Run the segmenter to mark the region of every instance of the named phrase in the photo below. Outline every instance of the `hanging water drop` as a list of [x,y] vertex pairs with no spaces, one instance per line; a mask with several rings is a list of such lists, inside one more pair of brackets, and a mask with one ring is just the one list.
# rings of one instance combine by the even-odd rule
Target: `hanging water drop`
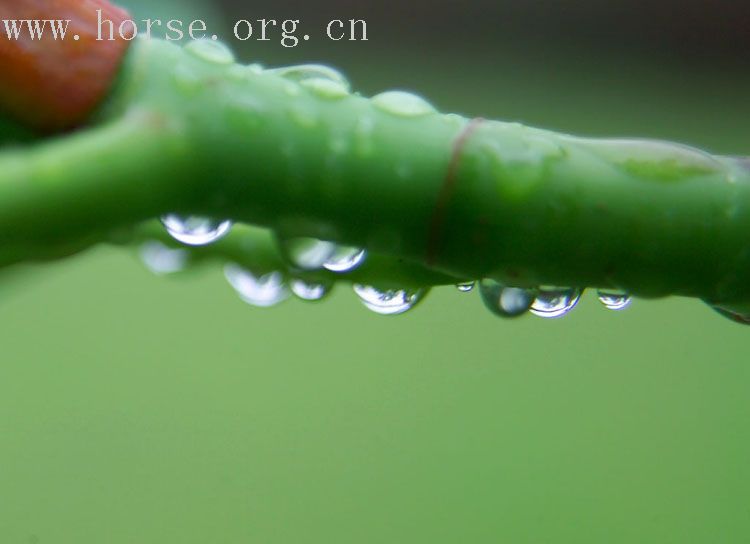
[[185,269],[190,256],[186,249],[173,249],[156,240],[152,240],[144,243],[140,249],[140,256],[142,261],[149,270],[158,275],[164,275],[179,272]]
[[257,278],[253,273],[235,264],[226,264],[224,271],[225,277],[244,302],[257,307],[271,307],[287,299],[290,294],[283,281],[283,276],[278,272],[273,272]]
[[197,246],[208,245],[218,240],[224,236],[230,231],[232,224],[230,220],[219,221],[204,217],[196,216],[188,216],[184,217],[176,214],[168,214],[161,217],[161,221],[171,236],[178,241],[188,245]]
[[383,315],[394,315],[401,314],[411,309],[425,296],[426,289],[409,290],[403,289],[394,289],[382,291],[370,286],[355,284],[353,288],[355,292],[365,306],[373,312]]
[[608,309],[617,311],[625,309],[631,304],[632,298],[627,293],[608,290],[598,290],[597,294],[598,296],[598,300]]
[[338,273],[344,273],[352,271],[361,265],[366,260],[366,250],[359,248],[347,246],[337,246],[333,254],[324,262],[323,267],[330,271]]
[[580,299],[583,289],[575,288],[540,287],[537,294],[536,298],[531,306],[530,311],[535,315],[546,318],[556,318],[564,316],[574,308]]
[[374,96],[371,100],[374,106],[384,112],[401,117],[422,117],[436,112],[435,108],[423,98],[417,95],[411,93],[400,91],[389,91]]
[[298,279],[293,279],[290,284],[292,292],[299,298],[306,301],[318,301],[324,298],[330,291],[329,287],[322,284],[311,283]]
[[317,270],[322,268],[327,261],[333,257],[336,251],[336,244],[320,240],[315,238],[300,237],[283,240],[280,245],[283,253],[292,265],[303,270]]
[[471,292],[474,288],[476,282],[471,281],[473,282],[467,282],[456,284],[456,287],[460,292],[465,293]]
[[530,308],[534,300],[534,295],[532,291],[525,289],[506,286],[494,280],[488,279],[482,279],[479,284],[479,290],[481,298],[485,306],[496,315],[506,318],[511,318],[518,317],[526,313]]

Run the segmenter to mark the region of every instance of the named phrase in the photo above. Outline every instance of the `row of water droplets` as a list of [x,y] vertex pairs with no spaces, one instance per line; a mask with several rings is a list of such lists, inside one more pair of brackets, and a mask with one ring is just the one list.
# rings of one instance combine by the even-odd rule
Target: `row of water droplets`
[[[511,318],[523,315],[528,312],[539,317],[548,318],[558,318],[567,315],[578,303],[583,292],[583,288],[542,286],[535,289],[530,289],[507,286],[494,280],[484,279],[479,282],[479,290],[482,301],[489,310],[500,317]],[[599,290],[597,294],[599,300],[607,309],[617,311],[625,309],[630,305],[632,299],[626,292]],[[475,284],[471,283],[457,284],[458,289],[463,292],[471,291]]]
[[[506,318],[517,317],[528,313],[545,318],[557,318],[567,315],[579,302],[583,288],[543,287],[532,289],[507,286],[494,280],[484,279],[479,282],[479,292],[486,307],[496,315]],[[319,301],[331,291],[331,285],[312,283],[296,278],[287,285],[281,272],[273,272],[259,277],[235,263],[225,266],[225,277],[245,302],[258,307],[270,307],[284,301],[292,294],[305,301]],[[366,261],[367,250],[309,237],[294,237],[279,240],[281,252],[292,268],[301,271],[325,270],[341,274],[353,271]],[[191,216],[183,218],[174,214],[162,217],[162,222],[171,236],[182,243],[193,246],[206,245],[215,242],[228,234],[231,228],[231,222]],[[381,290],[371,286],[355,284],[353,290],[367,308],[381,315],[394,315],[403,313],[414,307],[426,295],[426,289],[401,289]],[[183,250],[170,249],[153,242],[144,246],[142,256],[151,269],[158,273],[174,272],[184,266],[186,256]],[[630,305],[632,297],[622,292],[598,290],[598,299],[609,310],[622,310]],[[458,291],[469,292],[474,289],[476,282],[457,284]]]
[[[279,272],[273,272],[259,277],[235,263],[225,266],[225,277],[244,302],[259,307],[270,307],[285,301],[292,293],[301,300],[316,301],[323,299],[331,290],[331,286],[320,283],[310,283],[298,278],[292,279],[288,286],[284,281],[284,276]],[[282,253],[293,269],[303,271],[326,270],[340,274],[351,272],[363,264],[367,256],[366,250],[313,238],[298,237],[281,240],[279,245]],[[219,240],[230,232],[232,224],[228,219],[221,221],[203,217],[168,214],[161,218],[162,223],[173,239],[190,246],[206,246]],[[353,290],[367,308],[379,314],[392,315],[403,313],[410,309],[423,298],[425,290],[411,290],[403,289],[381,290],[371,286],[355,284]],[[141,256],[148,267],[157,274],[165,274],[178,271],[185,267],[188,254],[183,250],[169,248],[158,242],[149,242],[142,247]]]
[[[506,286],[494,280],[485,279],[478,282],[482,301],[489,310],[500,317],[511,318],[529,313],[544,318],[558,318],[567,315],[579,302],[584,289],[544,286],[534,289]],[[287,287],[281,273],[275,272],[259,277],[237,265],[230,264],[225,267],[225,277],[244,301],[257,307],[269,307],[284,301],[292,294],[301,300],[316,301],[323,299],[330,291],[332,286],[318,283],[310,283],[298,278],[292,279]],[[366,261],[367,250],[312,238],[291,238],[280,242],[281,251],[293,268],[304,271],[325,270],[343,274],[354,270]],[[228,220],[220,221],[193,216],[182,217],[174,213],[161,217],[163,224],[173,238],[187,245],[194,246],[208,245],[227,235],[233,223]],[[426,295],[427,289],[408,290],[404,289],[380,290],[370,286],[355,284],[353,290],[367,308],[381,315],[401,314],[414,307]],[[154,240],[142,245],[141,255],[145,264],[156,274],[169,274],[185,269],[189,257],[187,250],[170,248]],[[622,291],[599,289],[597,293],[598,300],[609,310],[620,311],[630,306],[633,297]],[[750,324],[750,316],[746,313],[709,303],[720,315],[742,324]],[[457,289],[463,293],[473,291],[477,281],[456,284]]]

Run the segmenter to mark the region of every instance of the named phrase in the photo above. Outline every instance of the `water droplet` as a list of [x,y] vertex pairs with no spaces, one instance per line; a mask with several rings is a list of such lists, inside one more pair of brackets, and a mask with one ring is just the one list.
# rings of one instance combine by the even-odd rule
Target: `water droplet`
[[347,246],[336,246],[334,253],[323,263],[323,267],[330,271],[338,273],[344,273],[352,271],[361,265],[366,260],[366,250],[359,248]]
[[467,282],[456,284],[456,287],[460,292],[465,293],[470,292],[474,289],[475,285],[476,282],[471,281],[473,282]]
[[336,251],[336,244],[320,240],[315,238],[299,237],[282,240],[281,247],[283,253],[293,266],[303,270],[317,270],[322,268],[327,261],[333,257]]
[[221,42],[209,40],[197,40],[189,42],[185,47],[185,50],[194,56],[202,60],[216,64],[226,65],[233,63],[235,59],[231,50]]
[[184,217],[174,214],[168,214],[161,217],[161,221],[171,236],[175,239],[185,244],[195,246],[207,245],[216,241],[226,235],[230,230],[233,223],[229,220],[220,221],[198,216],[188,216]]
[[257,277],[249,271],[235,264],[227,264],[224,269],[225,277],[244,302],[257,307],[271,307],[287,299],[291,295],[283,282],[283,276],[278,272],[272,272],[261,277]]
[[574,308],[580,299],[582,293],[582,289],[576,288],[540,287],[536,297],[530,309],[533,314],[545,318],[556,318],[564,316]]
[[482,279],[479,285],[479,291],[483,302],[486,307],[495,314],[501,317],[508,318],[512,318],[520,316],[526,313],[530,308],[534,300],[534,295],[532,291],[525,289],[506,286],[494,280],[488,279]]
[[349,95],[349,90],[347,86],[337,81],[321,78],[311,78],[300,81],[300,85],[308,89],[321,98],[330,99],[338,99],[343,98]]
[[627,293],[608,290],[599,290],[597,293],[599,301],[608,309],[613,310],[622,310],[628,307],[632,303],[632,298]]
[[170,274],[182,271],[186,268],[189,257],[189,252],[184,249],[173,249],[156,240],[152,240],[144,243],[140,249],[140,257],[147,268],[154,273],[160,275]]
[[293,279],[291,282],[291,290],[300,299],[308,301],[318,301],[324,298],[328,293],[330,288],[322,284],[309,283],[299,279]]
[[317,64],[306,64],[286,67],[269,70],[269,72],[294,81],[301,82],[312,78],[323,79],[333,81],[345,86],[348,91],[349,83],[345,77],[338,71],[328,66]]
[[419,117],[435,113],[436,109],[431,104],[421,97],[411,93],[400,91],[389,91],[374,96],[371,100],[375,107],[385,112],[402,117]]
[[427,291],[423,289],[413,290],[388,290],[382,291],[373,287],[356,284],[353,287],[354,291],[366,307],[376,313],[383,315],[395,315],[403,313],[414,307],[424,296]]
[[571,137],[566,137],[590,149],[608,161],[615,164],[631,175],[663,182],[677,182],[697,177],[726,172],[726,167],[712,155],[704,151],[687,146],[664,141],[643,139],[602,139],[594,140]]

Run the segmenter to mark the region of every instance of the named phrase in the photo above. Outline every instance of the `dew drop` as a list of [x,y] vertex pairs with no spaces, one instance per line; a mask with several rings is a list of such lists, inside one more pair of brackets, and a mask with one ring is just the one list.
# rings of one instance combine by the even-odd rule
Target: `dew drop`
[[318,301],[324,298],[328,293],[330,289],[326,286],[322,284],[309,283],[303,280],[297,279],[293,279],[290,284],[292,292],[299,298],[306,301]]
[[171,236],[178,241],[188,245],[197,246],[208,245],[218,240],[226,235],[230,230],[233,223],[229,220],[219,221],[208,218],[197,216],[188,216],[184,217],[176,214],[168,214],[161,217],[161,221]]
[[159,275],[164,275],[179,272],[186,268],[189,258],[189,252],[184,249],[173,249],[156,240],[152,240],[144,243],[140,249],[140,257],[145,266],[152,272]]
[[232,64],[235,58],[231,50],[221,42],[209,40],[196,40],[190,42],[185,46],[185,50],[197,58],[211,63],[225,65]]
[[328,66],[317,64],[305,64],[268,70],[268,72],[272,73],[293,81],[300,82],[311,79],[323,79],[336,82],[342,85],[348,90],[350,84],[345,77],[338,71]]
[[336,251],[336,244],[320,240],[315,238],[301,237],[282,240],[281,247],[283,253],[292,265],[303,270],[317,270],[322,268],[327,261],[333,257]]
[[501,317],[508,318],[518,317],[526,313],[530,308],[534,300],[534,295],[532,291],[525,289],[505,286],[497,281],[489,279],[482,279],[479,285],[479,291],[483,302],[486,307],[495,314]]
[[428,102],[420,96],[410,93],[402,91],[389,91],[374,96],[371,100],[375,107],[387,113],[403,117],[419,117],[435,113],[436,109]]
[[253,273],[235,264],[227,264],[224,269],[224,273],[227,280],[244,302],[257,307],[270,307],[278,304],[288,298],[290,294],[283,281],[283,276],[278,272],[273,272],[257,278]]
[[355,284],[353,288],[355,292],[365,306],[373,312],[383,315],[395,315],[404,313],[414,307],[424,296],[426,292],[424,289],[412,290],[388,290],[382,291],[370,286]]
[[580,299],[583,289],[575,288],[540,287],[537,294],[536,298],[531,306],[530,311],[535,315],[546,318],[556,318],[564,316],[574,308]]
[[471,292],[474,288],[476,282],[466,282],[462,283],[456,284],[456,287],[460,292],[465,293]]
[[598,296],[598,300],[608,309],[618,311],[626,308],[632,303],[632,297],[626,293],[608,290],[598,290],[597,294]]
[[323,263],[323,267],[330,271],[338,273],[344,273],[352,271],[362,265],[366,258],[366,250],[359,248],[347,246],[336,246],[335,250],[331,256]]
[[321,78],[311,78],[300,81],[300,85],[308,89],[316,95],[322,98],[331,100],[343,98],[349,95],[349,90],[347,86],[337,81]]

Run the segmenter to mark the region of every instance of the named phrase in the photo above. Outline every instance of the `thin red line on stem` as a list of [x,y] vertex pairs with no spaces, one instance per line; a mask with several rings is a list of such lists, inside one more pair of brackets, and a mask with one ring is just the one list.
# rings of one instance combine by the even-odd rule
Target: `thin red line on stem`
[[428,265],[434,265],[437,259],[440,243],[442,239],[448,206],[455,190],[457,174],[462,152],[471,136],[485,119],[480,117],[471,120],[463,129],[456,138],[453,144],[451,159],[443,183],[441,187],[431,221],[429,234],[427,255],[426,260]]

